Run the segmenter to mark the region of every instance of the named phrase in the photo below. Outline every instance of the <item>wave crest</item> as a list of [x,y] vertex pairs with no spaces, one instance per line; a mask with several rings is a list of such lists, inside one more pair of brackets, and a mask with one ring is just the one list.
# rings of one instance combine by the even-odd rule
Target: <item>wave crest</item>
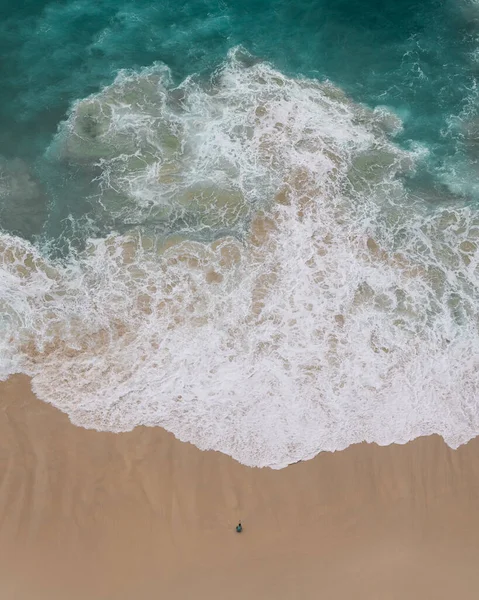
[[[204,449],[218,449],[249,465],[278,467],[363,440],[399,444],[420,435],[439,433],[453,447],[478,434],[478,320],[477,275],[479,216],[471,208],[439,209],[432,213],[407,194],[398,175],[412,169],[418,157],[395,146],[390,137],[401,124],[382,107],[374,111],[354,104],[332,84],[287,78],[266,64],[246,61],[237,49],[208,84],[191,78],[174,88],[163,66],[119,75],[114,85],[75,105],[52,150],[59,159],[99,171],[99,206],[122,221],[147,224],[89,242],[85,250],[65,262],[48,262],[34,247],[9,235],[0,239],[2,301],[7,310],[2,326],[9,342],[1,349],[3,376],[20,369],[32,375],[35,393],[67,413],[77,425],[120,432],[140,425],[161,426]],[[213,231],[208,242],[191,239],[203,227]],[[170,233],[154,231],[159,212]],[[85,114],[95,121],[85,136]],[[224,207],[234,206],[234,219]]]

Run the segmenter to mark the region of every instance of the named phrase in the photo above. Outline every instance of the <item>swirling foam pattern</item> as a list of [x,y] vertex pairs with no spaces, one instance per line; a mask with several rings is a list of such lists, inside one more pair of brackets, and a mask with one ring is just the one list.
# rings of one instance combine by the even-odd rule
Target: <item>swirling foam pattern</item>
[[421,148],[407,152],[393,143],[401,120],[382,107],[372,110],[352,102],[333,84],[290,78],[236,48],[207,84],[191,76],[175,87],[164,65],[120,73],[113,84],[75,104],[49,150],[50,159],[94,174],[98,185],[92,200],[99,219],[111,214],[123,232],[89,240],[85,248],[62,260],[49,259],[31,244],[7,233],[0,236],[1,378],[20,370],[32,376],[35,394],[66,412],[76,425],[119,433],[141,425],[163,427],[203,449],[221,450],[247,465],[280,467],[327,450],[338,450],[360,440],[403,443],[418,436],[439,433],[453,448],[479,433],[478,274],[479,213],[466,206],[428,208],[404,188],[401,176],[412,173],[425,154]]

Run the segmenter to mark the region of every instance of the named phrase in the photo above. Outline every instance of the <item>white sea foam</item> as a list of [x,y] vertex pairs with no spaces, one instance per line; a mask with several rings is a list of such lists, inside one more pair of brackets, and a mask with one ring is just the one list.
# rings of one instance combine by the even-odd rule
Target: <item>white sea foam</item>
[[96,198],[97,205],[127,224],[167,220],[173,225],[180,219],[191,227],[231,227],[251,215],[251,211],[268,202],[294,169],[313,171],[327,189],[336,188],[337,178],[347,165],[352,179],[364,178],[366,166],[382,175],[395,163],[407,158],[385,140],[385,133],[400,129],[400,120],[381,106],[374,114],[348,101],[340,90],[328,84],[291,80],[264,64],[243,68],[241,50],[235,50],[226,64],[216,74],[213,83],[207,87],[191,77],[176,88],[172,87],[168,70],[162,64],[147,68],[137,73],[121,72],[114,83],[101,92],[75,104],[70,117],[61,128],[52,153],[81,165],[95,164],[99,171],[100,192]]
[[[240,51],[234,51],[208,87],[190,79],[174,89],[163,66],[126,74],[99,94],[76,104],[54,147],[60,158],[86,165],[99,163],[103,207],[125,220],[147,222],[148,203],[169,207],[161,218],[176,220],[178,210],[224,232],[215,242],[201,243],[185,239],[185,232],[163,239],[143,227],[89,242],[86,250],[66,263],[50,264],[29,244],[9,235],[0,237],[0,294],[3,315],[0,378],[18,370],[31,374],[37,396],[65,411],[77,425],[119,432],[141,425],[161,426],[202,448],[218,449],[249,465],[278,467],[363,440],[402,443],[421,435],[440,433],[453,448],[479,433],[478,271],[479,215],[469,208],[437,209],[433,214],[407,196],[397,174],[413,168],[417,155],[399,150],[388,137],[401,124],[384,108],[372,111],[352,103],[334,85],[290,79],[265,64],[243,65]],[[92,126],[98,133],[77,142],[80,115],[95,106]],[[243,237],[235,235],[237,220],[225,218],[224,201],[241,214]],[[130,162],[132,156],[143,157],[153,148],[149,161],[141,167]],[[197,191],[208,185],[208,202]],[[174,123],[175,143],[167,141]]]

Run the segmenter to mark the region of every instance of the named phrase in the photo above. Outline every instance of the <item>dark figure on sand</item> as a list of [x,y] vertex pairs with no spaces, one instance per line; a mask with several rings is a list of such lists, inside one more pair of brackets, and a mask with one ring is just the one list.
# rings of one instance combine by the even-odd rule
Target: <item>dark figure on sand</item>
[[240,521],[236,527],[236,531],[237,533],[241,533],[243,529],[242,526],[241,522]]

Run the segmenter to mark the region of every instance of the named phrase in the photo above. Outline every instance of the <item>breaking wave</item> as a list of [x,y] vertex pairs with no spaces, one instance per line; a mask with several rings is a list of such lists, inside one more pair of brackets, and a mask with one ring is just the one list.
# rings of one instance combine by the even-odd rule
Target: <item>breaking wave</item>
[[159,64],[137,72],[121,72],[113,84],[75,104],[48,151],[48,160],[73,167],[92,180],[90,200],[96,220],[115,229],[108,235],[91,239],[64,259],[54,258],[45,249],[9,234],[0,234],[0,378],[19,371],[32,375],[35,394],[67,413],[76,425],[119,433],[140,425],[161,426],[203,449],[217,449],[248,465],[279,467],[364,440],[385,444],[406,442],[418,436],[439,433],[452,448],[479,434],[478,277],[479,213],[470,206],[444,203],[434,207],[408,191],[403,182],[426,154],[420,146],[406,150],[393,142],[401,127],[400,119],[383,106],[372,110],[352,102],[332,83],[290,78],[236,48],[208,82],[192,76],[174,87],[167,68]]

